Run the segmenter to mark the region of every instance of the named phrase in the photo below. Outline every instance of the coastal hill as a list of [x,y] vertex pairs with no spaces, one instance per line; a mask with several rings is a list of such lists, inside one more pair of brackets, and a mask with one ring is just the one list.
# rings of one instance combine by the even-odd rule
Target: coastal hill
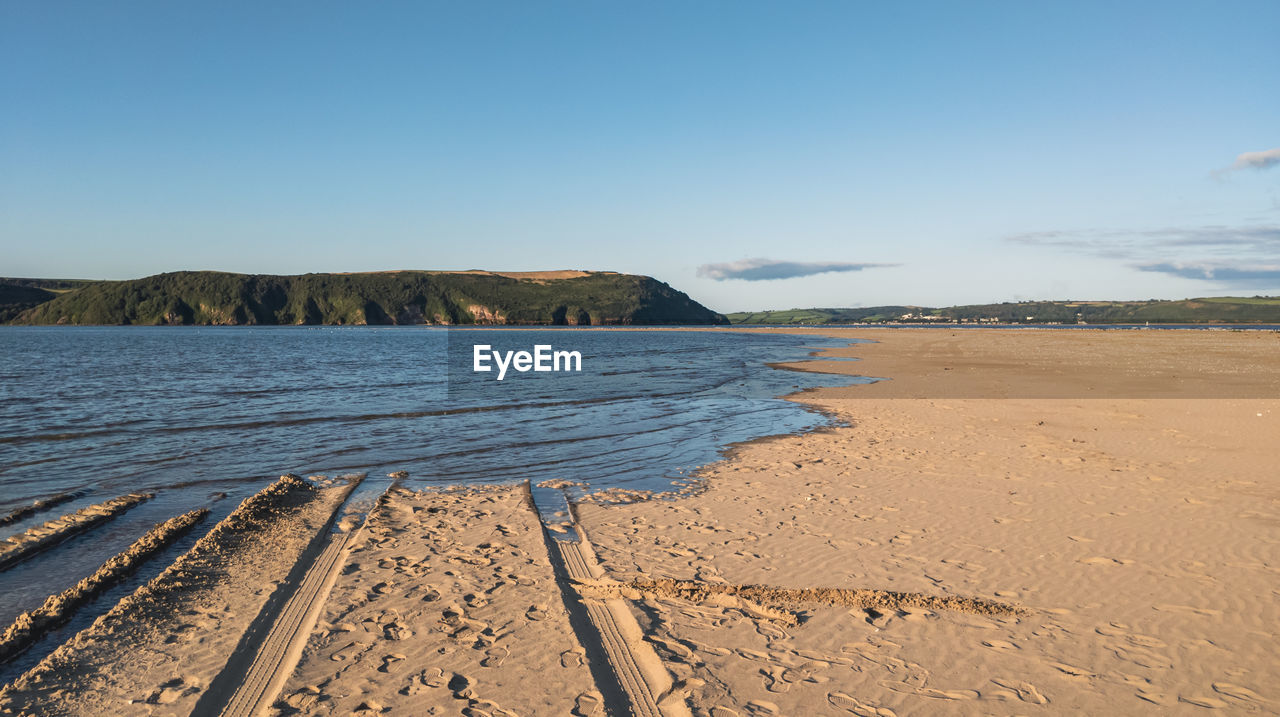
[[0,322],[29,325],[204,325],[519,324],[546,325],[721,324],[728,321],[672,287],[650,277],[609,272],[572,271],[499,273],[475,270],[463,272],[401,271],[365,273],[282,275],[252,275],[207,271],[167,273],[133,280],[99,282],[0,278]]
[[726,315],[732,324],[802,324],[806,325],[829,324],[905,323],[918,324],[943,323],[1042,324],[1129,324],[1140,323],[1181,324],[1247,323],[1280,324],[1280,297],[1215,297],[1168,301],[1041,301],[957,306],[938,308],[915,306],[886,306],[855,308],[823,308],[731,313]]

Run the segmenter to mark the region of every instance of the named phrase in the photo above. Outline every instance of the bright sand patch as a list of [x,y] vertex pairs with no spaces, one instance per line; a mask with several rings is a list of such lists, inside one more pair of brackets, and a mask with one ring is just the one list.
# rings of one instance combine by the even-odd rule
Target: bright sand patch
[[1214,708],[1237,713],[1280,710],[1280,665],[1274,656],[1280,613],[1280,495],[1275,466],[1280,458],[1280,400],[1275,399],[1280,338],[1273,334],[1181,332],[1015,332],[930,330],[819,332],[882,341],[831,353],[872,357],[863,362],[828,362],[823,369],[891,377],[893,382],[813,392],[803,399],[852,423],[850,427],[750,443],[704,472],[710,490],[689,498],[614,506],[582,505],[578,514],[611,579],[666,578],[803,588],[877,589],[936,596],[970,597],[1021,605],[1026,615],[987,615],[923,608],[876,610],[794,603],[797,625],[738,607],[653,594],[635,605],[642,624],[677,678],[694,677],[706,683],[691,692],[689,705],[700,715],[1018,713],[1161,714]]

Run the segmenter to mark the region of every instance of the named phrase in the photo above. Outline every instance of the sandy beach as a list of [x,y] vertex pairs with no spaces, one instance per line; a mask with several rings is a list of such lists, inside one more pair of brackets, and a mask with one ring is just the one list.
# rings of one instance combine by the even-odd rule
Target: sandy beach
[[1280,491],[1275,472],[1280,432],[1280,335],[1270,332],[809,329],[785,331],[875,341],[823,352],[833,359],[782,367],[887,378],[875,384],[816,390],[792,397],[838,418],[842,425],[801,435],[768,438],[735,447],[680,498],[579,504],[568,531],[544,531],[525,486],[386,492],[361,525],[343,520],[326,533],[346,487],[297,484],[288,503],[226,526],[223,549],[203,541],[185,557],[187,573],[168,571],[147,588],[164,600],[127,600],[0,694],[1,714],[111,714],[696,715],[1128,714],[1275,713],[1280,709],[1280,663],[1274,656],[1280,612]]
[[930,329],[820,332],[879,341],[828,353],[865,360],[815,363],[822,370],[891,377],[881,384],[815,391],[800,399],[850,422],[850,427],[750,443],[704,473],[708,490],[690,499],[580,508],[580,519],[610,574],[786,587],[876,588],[929,595],[960,595],[1007,602],[1027,609],[1017,617],[992,617],[940,610],[860,611],[795,604],[801,623],[790,629],[706,604],[648,603],[645,611],[673,672],[706,680],[689,699],[695,714],[1192,713],[1209,707],[1234,712],[1275,712],[1280,665],[1274,657],[1280,578],[1275,436],[1280,434],[1276,334],[1211,332],[985,331]]

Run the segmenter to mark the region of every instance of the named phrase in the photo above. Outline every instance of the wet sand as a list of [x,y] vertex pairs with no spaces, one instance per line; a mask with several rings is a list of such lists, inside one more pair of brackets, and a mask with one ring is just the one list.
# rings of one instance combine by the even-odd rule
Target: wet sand
[[[826,353],[865,360],[811,362],[790,367],[889,377],[882,383],[812,391],[795,397],[846,422],[838,428],[749,442],[702,471],[703,489],[671,499],[577,505],[577,526],[545,533],[523,487],[387,492],[365,522],[343,520],[344,542],[316,543],[341,500],[338,488],[240,527],[233,546],[204,544],[199,583],[139,608],[136,594],[0,695],[0,714],[38,708],[42,713],[199,714],[237,688],[238,662],[271,663],[251,679],[281,683],[271,714],[586,715],[700,715],[1117,714],[1276,713],[1280,668],[1274,656],[1280,613],[1280,495],[1274,468],[1280,456],[1280,336],[1270,333],[821,329],[797,332],[880,340]],[[281,623],[306,640],[294,664],[270,638],[242,656],[253,635]],[[292,582],[307,596],[296,608],[275,596]]]

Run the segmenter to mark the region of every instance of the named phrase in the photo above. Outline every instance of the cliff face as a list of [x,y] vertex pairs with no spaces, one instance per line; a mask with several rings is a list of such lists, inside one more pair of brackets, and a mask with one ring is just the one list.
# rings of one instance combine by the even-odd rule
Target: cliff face
[[92,283],[17,313],[11,324],[127,325],[436,324],[546,325],[723,324],[728,320],[666,284],[649,277],[610,273],[586,273],[566,278],[530,278],[482,273],[444,273],[407,271],[365,274],[249,275],[214,272],[175,272],[135,280]]

